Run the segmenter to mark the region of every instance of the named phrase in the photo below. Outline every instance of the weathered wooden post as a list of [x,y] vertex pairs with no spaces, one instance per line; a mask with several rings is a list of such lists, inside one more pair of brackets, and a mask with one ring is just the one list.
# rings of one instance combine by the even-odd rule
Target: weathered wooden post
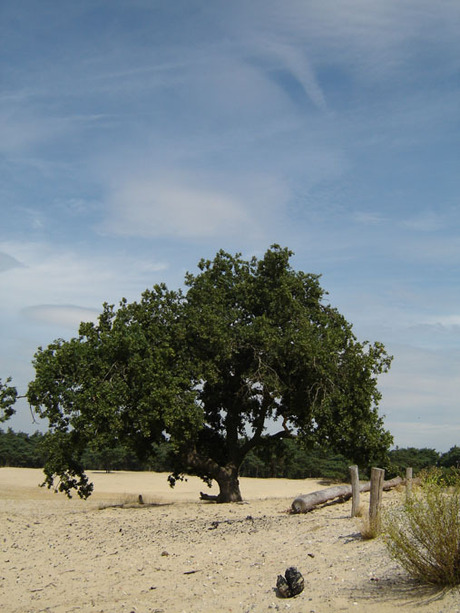
[[411,497],[412,489],[413,470],[412,467],[407,467],[406,470],[406,501],[409,501]]
[[377,533],[380,527],[380,507],[382,498],[384,477],[385,471],[379,468],[371,468],[370,508],[369,506],[369,519],[371,530]]
[[352,492],[352,504],[351,517],[355,517],[359,515],[360,499],[359,469],[357,465],[353,465],[349,467],[351,480]]

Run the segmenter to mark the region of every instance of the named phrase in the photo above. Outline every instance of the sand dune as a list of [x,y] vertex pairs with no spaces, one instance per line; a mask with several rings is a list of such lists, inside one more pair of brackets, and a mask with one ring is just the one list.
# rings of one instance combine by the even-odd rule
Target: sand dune
[[[361,541],[358,520],[349,518],[351,502],[329,506],[301,516],[286,514],[294,496],[325,487],[319,481],[241,479],[244,504],[218,505],[198,501],[199,491],[209,491],[200,480],[192,478],[170,490],[164,473],[89,473],[96,490],[89,501],[71,500],[36,486],[44,478],[40,470],[0,468],[0,506],[2,533],[0,572],[0,610],[5,613],[73,612],[126,613],[180,613],[289,611],[295,613],[323,613],[344,611],[389,613],[402,606],[408,611],[453,613],[460,610],[460,596],[457,590],[440,593],[414,585],[388,556],[382,541]],[[278,599],[274,590],[277,576],[293,564],[305,577],[306,589],[295,599]],[[148,504],[143,506],[129,505],[140,493]],[[385,494],[386,505],[397,499],[398,493]]]

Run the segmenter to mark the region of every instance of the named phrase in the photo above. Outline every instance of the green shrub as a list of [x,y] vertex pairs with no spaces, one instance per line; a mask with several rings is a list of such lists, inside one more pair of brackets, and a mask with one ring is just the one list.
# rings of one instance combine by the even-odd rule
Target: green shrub
[[442,585],[460,585],[460,480],[458,476],[448,487],[440,477],[440,471],[435,470],[425,474],[421,486],[414,489],[410,498],[404,502],[402,506],[393,508],[385,514],[383,526],[384,536],[390,555],[404,567],[412,577],[424,583]]
[[460,469],[454,466],[445,467],[445,466],[422,470],[419,474],[419,477],[423,483],[432,483],[444,487],[455,487],[460,484]]

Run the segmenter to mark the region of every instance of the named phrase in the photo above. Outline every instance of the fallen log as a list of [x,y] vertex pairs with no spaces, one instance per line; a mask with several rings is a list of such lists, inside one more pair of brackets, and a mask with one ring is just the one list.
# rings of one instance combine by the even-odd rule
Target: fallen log
[[[342,485],[324,489],[312,493],[299,496],[292,502],[291,508],[293,513],[306,513],[319,505],[324,504],[337,498],[340,502],[344,502],[352,497],[352,485]],[[403,480],[400,476],[384,482],[383,489],[388,490],[397,486],[403,483]],[[366,492],[370,491],[370,481],[360,486],[360,492]]]

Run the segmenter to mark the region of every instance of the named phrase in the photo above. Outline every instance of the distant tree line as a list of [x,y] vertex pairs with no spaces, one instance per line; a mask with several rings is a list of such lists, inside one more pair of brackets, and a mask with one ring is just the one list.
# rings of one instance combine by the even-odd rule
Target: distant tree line
[[40,445],[43,439],[44,435],[38,431],[31,435],[21,432],[14,432],[10,427],[6,432],[0,429],[0,466],[5,467],[15,467],[42,468],[45,461],[45,457]]
[[[107,472],[114,470],[122,470],[141,471],[146,470],[165,471],[172,470],[167,459],[168,451],[166,447],[154,449],[151,459],[145,462],[140,462],[132,451],[122,445],[105,446],[100,443],[88,445],[83,456],[85,467],[90,470],[103,470]],[[49,454],[48,436],[38,431],[31,435],[21,432],[15,432],[10,428],[6,431],[0,430],[0,467],[16,467],[43,468]]]
[[[288,478],[292,479],[321,478],[337,481],[347,481],[349,477],[348,469],[350,462],[345,456],[321,448],[305,449],[297,438],[279,440],[276,447],[262,445],[248,454],[241,468],[241,476],[263,478]],[[167,442],[154,445],[148,459],[141,462],[133,451],[121,444],[106,446],[99,441],[88,446],[84,454],[84,465],[89,470],[109,471],[120,470],[169,472],[174,470],[173,451],[171,445]],[[5,431],[0,428],[0,466],[42,468],[47,458],[47,435],[37,431],[30,435],[23,432],[15,432],[10,428]],[[397,448],[389,451],[385,468],[387,477],[404,476],[406,467],[412,467],[415,475],[421,471],[435,466],[441,468],[460,468],[460,446],[454,446],[445,454],[429,448]],[[366,470],[360,470],[361,478],[366,478]]]

